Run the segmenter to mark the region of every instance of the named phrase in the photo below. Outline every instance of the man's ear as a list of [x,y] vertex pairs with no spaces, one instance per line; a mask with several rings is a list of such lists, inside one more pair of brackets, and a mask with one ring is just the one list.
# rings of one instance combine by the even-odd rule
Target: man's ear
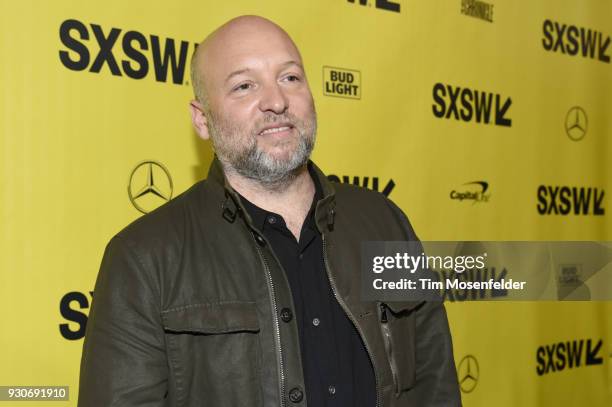
[[204,114],[203,105],[196,100],[192,100],[189,107],[191,115],[192,123],[194,127],[200,138],[204,140],[209,140],[210,136],[208,129],[208,120]]

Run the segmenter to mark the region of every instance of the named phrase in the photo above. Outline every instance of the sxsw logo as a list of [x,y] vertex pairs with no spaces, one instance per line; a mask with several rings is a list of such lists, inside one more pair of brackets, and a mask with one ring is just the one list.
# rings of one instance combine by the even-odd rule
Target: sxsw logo
[[372,177],[372,183],[370,186],[370,178],[366,176],[366,177],[353,176],[352,183],[349,176],[344,176],[340,177],[336,175],[331,174],[326,177],[333,182],[351,183],[354,185],[380,192],[385,196],[389,196],[391,192],[395,186],[395,183],[391,178],[387,183],[381,192],[379,186],[379,177]]
[[[190,43],[186,41],[177,41],[171,38],[160,39],[156,34],[147,36],[137,31],[124,31],[116,27],[105,29],[96,23],[87,25],[75,19],[68,19],[61,24],[59,30],[60,41],[66,48],[59,51],[59,58],[62,64],[67,68],[74,71],[82,71],[87,70],[93,73],[100,73],[105,66],[113,76],[126,76],[133,79],[143,79],[152,72],[157,82],[170,82],[174,84],[183,84],[188,62]],[[197,45],[193,44],[191,54]]]
[[537,192],[537,197],[538,201],[537,210],[540,215],[549,215],[553,214],[566,215],[570,214],[579,215],[605,215],[605,209],[603,203],[605,192],[603,189],[586,187],[551,186],[539,185]]
[[610,35],[606,36],[601,32],[587,28],[558,23],[547,19],[543,23],[543,32],[542,45],[545,50],[575,56],[579,55],[585,58],[596,59],[605,63],[610,63],[610,55],[606,52],[610,43]]
[[[440,282],[458,280],[462,282],[480,282],[492,280],[496,282],[501,282],[508,279],[508,269],[504,266],[500,270],[495,267],[487,267],[480,269],[468,269],[463,272],[459,273],[453,270],[435,270]],[[474,300],[483,300],[508,296],[508,290],[503,288],[497,289],[493,288],[489,290],[485,289],[463,289],[446,287],[446,283],[442,295],[442,301],[459,302]]]
[[323,66],[323,93],[327,96],[334,96],[355,99],[361,99],[361,75],[359,71],[335,67]]
[[463,88],[441,83],[436,83],[433,87],[433,102],[432,109],[435,117],[443,119],[453,119],[466,122],[472,122],[502,126],[511,127],[512,123],[512,119],[506,116],[513,100],[509,97],[504,98],[499,94],[481,91],[475,89]]
[[[88,310],[92,299],[93,299],[93,292],[89,291],[89,298],[85,293],[73,291],[67,293],[61,298],[59,306],[61,315],[65,320],[67,322],[59,324],[60,333],[65,339],[72,340],[82,339],[85,335],[86,328],[88,317],[88,315],[81,310]],[[76,325],[76,329],[71,329],[71,325],[69,323]]]
[[[373,4],[370,2],[374,2],[376,8],[379,9],[396,12],[400,13],[400,4],[387,0],[358,0],[358,3],[363,6],[370,6]],[[355,3],[355,0],[348,0],[349,3]]]
[[577,368],[582,366],[597,365],[603,364],[603,359],[601,351],[603,340],[587,339],[576,340],[556,343],[550,345],[538,346],[536,353],[536,373],[540,376],[550,373],[564,371],[562,370]]

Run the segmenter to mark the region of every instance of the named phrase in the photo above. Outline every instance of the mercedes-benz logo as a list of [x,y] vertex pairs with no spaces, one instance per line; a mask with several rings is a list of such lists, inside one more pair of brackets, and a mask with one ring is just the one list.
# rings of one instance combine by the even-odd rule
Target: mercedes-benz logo
[[460,387],[462,392],[467,393],[472,392],[475,388],[478,382],[479,378],[479,367],[478,363],[476,359],[473,355],[466,355],[460,362],[458,368],[458,378]]
[[128,195],[131,202],[137,210],[145,214],[171,199],[173,190],[173,183],[169,171],[159,162],[150,160],[146,160],[138,164],[133,170],[130,176],[128,184]]
[[567,112],[565,120],[565,129],[567,134],[570,139],[574,141],[578,141],[582,140],[585,136],[588,128],[588,121],[586,113],[584,109],[579,106],[574,106]]

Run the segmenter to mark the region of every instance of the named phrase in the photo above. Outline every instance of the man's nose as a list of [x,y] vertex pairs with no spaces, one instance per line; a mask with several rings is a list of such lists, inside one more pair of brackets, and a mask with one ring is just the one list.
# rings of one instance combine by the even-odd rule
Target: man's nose
[[278,84],[272,84],[264,87],[261,97],[260,102],[260,109],[262,112],[271,111],[277,114],[283,113],[288,107],[289,102],[285,94],[281,88]]

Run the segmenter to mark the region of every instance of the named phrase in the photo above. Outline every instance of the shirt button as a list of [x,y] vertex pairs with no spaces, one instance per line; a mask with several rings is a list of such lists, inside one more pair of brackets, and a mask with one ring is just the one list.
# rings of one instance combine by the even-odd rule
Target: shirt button
[[283,308],[281,311],[280,315],[282,320],[283,321],[287,323],[291,321],[292,317],[292,311],[288,308]]
[[317,318],[315,318],[312,320],[312,324],[315,326],[319,326],[320,322],[321,321]]
[[273,216],[269,216],[268,219],[268,223],[272,224],[276,223],[276,218]]
[[332,395],[334,395],[336,393],[336,389],[335,386],[331,385],[328,388],[328,392]]
[[297,387],[294,388],[289,391],[289,398],[291,402],[296,403],[300,402],[303,398],[303,393],[301,389]]

